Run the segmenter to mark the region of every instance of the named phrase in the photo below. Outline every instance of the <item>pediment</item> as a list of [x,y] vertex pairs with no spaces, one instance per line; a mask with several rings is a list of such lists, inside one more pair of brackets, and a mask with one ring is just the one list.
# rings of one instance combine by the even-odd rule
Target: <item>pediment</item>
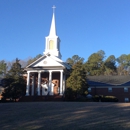
[[55,59],[50,56],[43,56],[41,57],[37,60],[25,68],[30,68],[43,67],[58,67],[56,66],[60,67],[64,67],[64,66],[61,61],[60,63],[59,61]]

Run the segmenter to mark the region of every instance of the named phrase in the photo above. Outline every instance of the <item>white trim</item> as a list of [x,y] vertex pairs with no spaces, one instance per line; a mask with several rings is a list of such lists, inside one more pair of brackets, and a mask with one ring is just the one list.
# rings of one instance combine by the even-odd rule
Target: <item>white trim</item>
[[27,66],[25,67],[27,68],[36,62],[46,56],[44,55],[42,56],[35,61],[33,62]]
[[[40,70],[40,72],[49,72],[50,71],[57,72],[64,71],[60,69],[61,70]],[[27,72],[39,72],[39,70],[30,70]]]

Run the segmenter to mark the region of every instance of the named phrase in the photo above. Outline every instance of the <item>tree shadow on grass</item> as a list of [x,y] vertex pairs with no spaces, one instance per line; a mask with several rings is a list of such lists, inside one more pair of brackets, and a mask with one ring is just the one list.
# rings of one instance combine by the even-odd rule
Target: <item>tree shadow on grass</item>
[[81,129],[98,130],[109,130],[113,129],[117,130],[125,130],[130,129],[130,120],[129,122],[130,116],[129,114],[130,110],[130,104],[128,103],[98,103],[92,102],[94,103],[88,102],[38,102],[34,103],[16,103],[4,104],[0,104],[0,110],[1,114],[0,119],[1,120],[0,127],[3,130],[10,129],[22,130],[22,129],[26,130],[30,129],[31,130],[57,129],[61,130],[61,129],[65,130],[70,129],[77,130]]

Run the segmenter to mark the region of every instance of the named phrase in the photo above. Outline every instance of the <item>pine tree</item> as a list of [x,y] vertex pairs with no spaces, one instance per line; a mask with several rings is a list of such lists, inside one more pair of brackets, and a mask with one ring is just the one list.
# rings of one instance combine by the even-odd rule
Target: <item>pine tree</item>
[[3,94],[2,95],[5,99],[9,98],[10,99],[15,99],[16,102],[16,99],[25,94],[26,83],[24,78],[23,77],[23,69],[22,69],[18,59],[17,58],[15,64],[14,62],[11,68],[6,76],[5,81],[6,81],[4,87],[5,85],[5,90]]
[[7,65],[5,61],[3,60],[1,61],[0,62],[0,75],[2,75],[4,77],[6,73],[7,69]]
[[72,71],[69,78],[67,80],[67,84],[66,82],[67,87],[66,94],[70,95],[76,98],[80,95],[85,95],[87,92],[87,84],[85,70],[83,66],[82,62],[78,62],[73,66]]

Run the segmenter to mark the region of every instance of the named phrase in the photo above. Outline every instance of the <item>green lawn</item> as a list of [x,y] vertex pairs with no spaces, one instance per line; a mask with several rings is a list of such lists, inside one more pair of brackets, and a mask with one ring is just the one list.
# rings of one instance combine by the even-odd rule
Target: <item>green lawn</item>
[[112,103],[90,102],[21,102],[23,103],[18,102],[16,103],[0,103],[0,130],[54,130],[85,130],[83,129],[92,130],[130,130],[130,103]]

